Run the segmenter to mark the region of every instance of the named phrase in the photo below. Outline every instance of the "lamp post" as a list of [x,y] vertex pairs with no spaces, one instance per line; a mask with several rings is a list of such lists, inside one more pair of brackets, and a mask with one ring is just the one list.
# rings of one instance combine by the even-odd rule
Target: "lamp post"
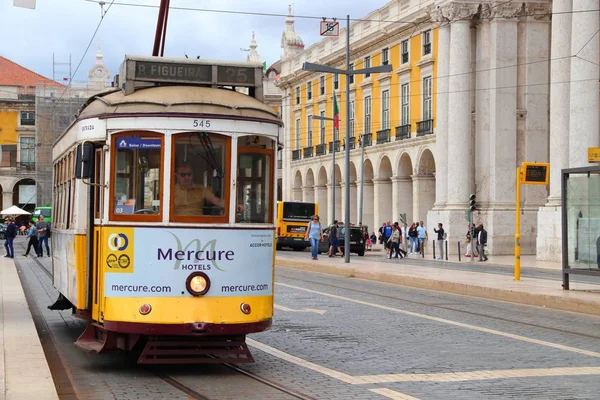
[[[333,131],[332,154],[332,208],[331,223],[335,220],[335,180],[335,169],[336,137],[336,131],[335,126]],[[313,114],[313,119],[316,120],[330,121],[334,121],[334,118],[315,116]]]
[[365,153],[364,146],[365,146],[364,139],[364,133],[360,136],[359,142],[361,149],[361,167],[360,184],[359,209],[359,226],[362,226],[363,220],[363,208],[364,186],[364,151]]
[[[346,69],[344,70],[323,65],[305,62],[302,68],[305,71],[311,71],[344,75],[346,76],[346,112],[347,120],[350,113],[350,83],[349,79],[352,75],[372,73],[382,73],[391,72],[393,69],[391,65],[384,65],[376,67],[366,68],[355,70],[350,70],[350,18],[347,14],[346,23]],[[346,199],[345,210],[345,216],[344,218],[346,229],[344,244],[345,263],[350,263],[350,257],[350,187],[349,183],[350,177],[350,145],[345,145],[345,195]],[[346,122],[346,143],[350,136],[350,127],[348,122]],[[335,152],[335,141],[334,143],[334,154]]]

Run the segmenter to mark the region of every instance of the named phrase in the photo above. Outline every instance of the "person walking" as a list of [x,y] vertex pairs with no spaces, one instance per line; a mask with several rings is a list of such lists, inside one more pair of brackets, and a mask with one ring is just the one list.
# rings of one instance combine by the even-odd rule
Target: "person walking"
[[328,255],[331,257],[336,257],[336,251],[339,252],[342,257],[343,253],[340,246],[340,237],[339,224],[337,220],[335,220],[330,230],[329,235],[329,240],[330,246]]
[[426,241],[427,239],[428,241],[428,235],[426,227],[424,225],[423,221],[420,221],[420,223],[417,227],[418,239],[419,248],[418,246],[418,253],[421,254],[424,252],[424,245]]
[[416,226],[416,223],[413,222],[410,227],[408,231],[409,240],[410,254],[411,255],[415,255],[418,248],[418,234]]
[[487,255],[485,253],[485,247],[487,243],[487,231],[484,229],[483,224],[480,224],[478,228],[477,239],[478,243],[479,261],[487,261],[488,259]]
[[10,216],[7,220],[8,224],[6,228],[5,235],[6,239],[4,244],[7,254],[4,256],[7,258],[14,258],[14,248],[13,243],[14,239],[17,235],[17,228],[13,220]]
[[27,232],[27,239],[29,239],[28,244],[26,251],[23,255],[23,256],[27,257],[32,247],[37,255],[39,256],[39,248],[37,234],[37,228],[36,226],[32,220],[28,221],[29,228]]
[[314,215],[311,220],[308,224],[307,230],[305,236],[305,240],[310,240],[311,248],[311,257],[313,260],[317,260],[319,241],[323,241],[323,236],[322,229],[320,221],[320,217],[318,215]]
[[395,253],[395,258],[404,258],[400,250],[399,245],[401,240],[400,235],[400,229],[397,223],[392,226],[392,232],[390,238],[387,240],[390,244],[390,250],[388,258],[391,259],[393,254]]
[[39,215],[37,224],[36,225],[38,232],[38,256],[43,258],[43,246],[45,243],[46,252],[48,257],[50,257],[50,250],[48,242],[50,227],[49,223],[45,221],[43,215]]
[[444,259],[443,255],[444,247],[444,243],[445,237],[444,239],[445,232],[443,228],[443,224],[442,223],[438,223],[438,229],[434,228],[434,232],[437,233],[438,246],[439,254],[438,260],[442,260]]

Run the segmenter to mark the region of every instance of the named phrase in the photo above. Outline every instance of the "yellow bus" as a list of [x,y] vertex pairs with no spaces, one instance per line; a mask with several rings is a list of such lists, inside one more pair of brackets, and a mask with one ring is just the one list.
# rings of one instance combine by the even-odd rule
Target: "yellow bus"
[[310,242],[304,239],[308,223],[313,215],[318,214],[318,207],[317,203],[293,201],[279,201],[277,205],[277,237],[276,248],[278,250],[284,247],[289,247],[296,251],[302,251],[310,246]]

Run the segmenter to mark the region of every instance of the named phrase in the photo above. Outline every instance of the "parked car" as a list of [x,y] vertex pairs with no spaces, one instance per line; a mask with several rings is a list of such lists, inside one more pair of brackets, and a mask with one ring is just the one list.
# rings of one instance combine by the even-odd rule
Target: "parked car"
[[6,239],[6,229],[7,225],[2,223],[0,223],[0,239]]
[[[358,254],[360,256],[364,256],[366,243],[362,237],[362,232],[361,227],[352,225],[350,227],[350,252]],[[319,253],[327,253],[329,250],[329,233],[331,229],[331,226],[328,226],[323,232],[324,240],[319,242]],[[339,226],[340,234],[340,248],[345,251],[344,247],[345,241],[345,235],[346,227],[342,225]]]

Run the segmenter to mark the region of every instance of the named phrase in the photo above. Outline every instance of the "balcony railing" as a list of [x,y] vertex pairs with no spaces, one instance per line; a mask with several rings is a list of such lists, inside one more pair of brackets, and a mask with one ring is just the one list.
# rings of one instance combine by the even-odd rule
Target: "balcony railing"
[[430,119],[418,122],[417,123],[417,136],[421,136],[434,133],[433,132],[433,119]]
[[309,158],[313,157],[313,147],[311,146],[309,147],[305,147],[303,150],[303,158]]
[[377,144],[381,144],[385,143],[390,142],[390,129],[382,129],[384,130],[377,131]]
[[427,55],[431,53],[431,43],[428,43],[423,45],[423,51],[424,55]]
[[350,136],[348,143],[349,147],[350,145],[350,150],[351,150],[355,149],[356,145],[356,138],[354,136]]
[[402,64],[407,63],[409,60],[409,53],[402,53]]
[[300,151],[299,149],[297,150],[293,150],[292,153],[292,159],[293,161],[300,160]]
[[315,152],[316,156],[321,156],[326,154],[326,148],[325,144],[318,144],[320,145],[316,145],[316,150]]
[[[338,140],[336,141],[335,142],[335,151],[338,152],[340,151],[340,141]],[[333,142],[329,142],[329,152],[330,154],[333,153]]]
[[407,125],[397,126],[396,129],[395,136],[397,141],[398,140],[409,139],[411,136],[411,124],[405,124]]
[[26,171],[35,171],[35,162],[17,162],[16,165],[17,170]]
[[371,146],[372,144],[372,134],[370,133],[366,134],[364,134],[362,139],[363,141],[363,146]]

